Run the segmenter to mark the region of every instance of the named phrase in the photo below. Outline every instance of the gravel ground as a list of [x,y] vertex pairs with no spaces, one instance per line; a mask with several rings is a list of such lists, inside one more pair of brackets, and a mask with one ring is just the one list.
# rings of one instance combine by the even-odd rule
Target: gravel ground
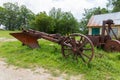
[[66,74],[60,74],[59,76],[55,76],[51,75],[49,71],[43,68],[37,68],[33,70],[31,69],[18,68],[12,65],[9,65],[6,63],[5,62],[3,59],[0,59],[0,80],[81,80],[81,79],[83,75],[73,76],[69,76]]
[[9,66],[2,60],[0,60],[0,80],[63,80],[62,77],[60,77],[56,78],[51,76],[51,74],[47,73],[47,71],[45,69],[41,68],[38,69],[33,71],[30,69],[18,68],[14,66],[9,65]]

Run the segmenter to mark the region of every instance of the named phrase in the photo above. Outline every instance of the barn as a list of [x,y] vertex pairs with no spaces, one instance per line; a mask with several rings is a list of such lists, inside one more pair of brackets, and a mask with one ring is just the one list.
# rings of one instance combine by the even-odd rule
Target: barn
[[[97,15],[93,15],[90,19],[87,25],[89,31],[88,34],[91,35],[101,35],[102,28],[102,24],[104,20],[112,19],[114,23],[114,25],[112,25],[112,28],[115,33],[117,36],[118,37],[120,38],[120,12],[116,12],[114,13],[103,14]],[[114,34],[111,33],[110,35],[112,36]]]

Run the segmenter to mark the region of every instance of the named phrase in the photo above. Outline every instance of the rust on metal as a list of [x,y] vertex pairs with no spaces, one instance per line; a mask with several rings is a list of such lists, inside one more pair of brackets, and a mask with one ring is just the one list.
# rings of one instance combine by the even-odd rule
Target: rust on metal
[[[102,30],[102,34],[100,35],[93,35],[95,36],[91,35],[87,35],[94,45],[94,46],[98,47],[102,47],[101,48],[107,51],[115,51],[120,52],[120,40],[116,35],[111,26],[114,24],[113,20],[109,19],[108,20],[104,20],[103,23]],[[110,35],[110,33],[112,33],[115,39],[114,41]]]
[[38,48],[39,46],[37,39],[39,38],[35,37],[34,37],[28,34],[28,33],[21,32],[19,33],[11,33],[9,34],[15,37],[15,38],[21,41],[23,45],[26,45],[32,48]]
[[[37,48],[39,47],[38,40],[38,39],[42,38],[46,40],[48,40],[52,42],[59,43],[57,44],[61,45],[62,56],[63,55],[65,57],[71,56],[71,54],[74,58],[74,59],[78,61],[79,57],[86,63],[88,63],[92,60],[94,53],[94,47],[91,41],[87,36],[80,34],[74,34],[67,36],[62,36],[59,34],[48,34],[44,32],[37,31],[29,29],[30,30],[23,30],[22,32],[14,33],[10,33],[10,35],[14,36],[16,38],[20,41],[21,41],[23,45],[26,45],[32,48]],[[76,40],[76,36],[77,38],[79,40]],[[88,53],[89,51],[89,55]],[[87,46],[88,45],[90,46]]]
[[110,52],[119,51],[120,53],[120,41],[116,40],[108,40],[105,45],[104,48],[106,51]]

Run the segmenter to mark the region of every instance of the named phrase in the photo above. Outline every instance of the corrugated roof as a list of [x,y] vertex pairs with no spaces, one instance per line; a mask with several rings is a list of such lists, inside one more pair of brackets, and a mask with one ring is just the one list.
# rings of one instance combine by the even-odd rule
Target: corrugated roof
[[111,13],[105,14],[95,15],[91,17],[87,25],[88,27],[97,26],[102,26],[102,22],[105,20],[112,19],[115,25],[120,25],[120,12],[114,12],[116,13]]

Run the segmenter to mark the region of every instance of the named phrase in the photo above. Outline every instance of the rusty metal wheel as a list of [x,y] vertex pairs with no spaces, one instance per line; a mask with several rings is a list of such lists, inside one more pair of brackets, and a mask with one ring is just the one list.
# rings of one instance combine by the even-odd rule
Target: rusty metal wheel
[[105,45],[104,48],[105,51],[110,52],[120,52],[120,41],[116,40],[108,40]]
[[86,36],[81,34],[71,34],[68,39],[65,40],[64,43],[65,44],[67,45],[62,45],[62,52],[63,56],[67,57],[68,56],[72,55],[74,58],[75,59],[78,61],[80,57],[83,61],[83,62],[88,63],[91,61],[94,55],[94,48],[93,44],[90,39]]

